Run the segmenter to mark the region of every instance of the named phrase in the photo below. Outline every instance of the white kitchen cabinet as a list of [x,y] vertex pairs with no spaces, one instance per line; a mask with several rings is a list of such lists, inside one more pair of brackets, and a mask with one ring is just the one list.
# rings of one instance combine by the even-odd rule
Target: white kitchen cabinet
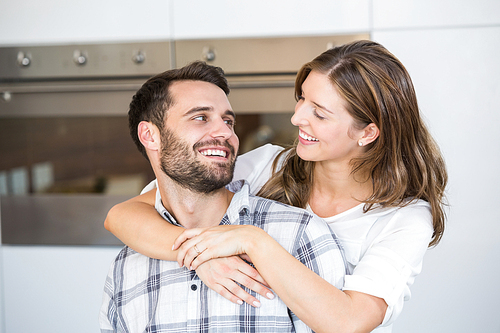
[[404,0],[400,1],[386,0],[373,0],[373,26],[374,30],[383,29],[431,28],[446,27],[472,26],[477,25],[484,26],[500,24],[500,1],[496,0],[441,0],[437,1],[433,0]]
[[121,247],[96,247],[84,246],[80,247],[62,246],[11,246],[3,245],[1,251],[3,255],[3,278],[5,333],[18,333],[31,332],[44,333],[65,332],[80,333],[99,332],[98,316],[100,307],[105,279],[112,260],[118,253]]
[[285,0],[275,1],[263,0],[241,1],[214,0],[210,1],[198,0],[194,1],[173,0],[173,32],[176,39],[251,37],[328,34],[360,32],[365,32],[369,30],[370,0],[355,0],[349,1],[335,0],[331,1],[319,0],[306,1],[298,0]]
[[124,1],[112,0],[89,0],[83,5],[77,2],[58,0],[46,1],[5,1],[0,3],[0,45],[42,44],[150,40],[209,38],[308,35],[365,32],[370,28],[370,0],[336,1],[314,0],[306,3],[299,0],[269,1],[265,0],[243,1],[233,1],[217,0],[212,1],[156,0],[146,0],[139,3],[129,0]]
[[500,64],[497,60],[500,49],[500,27],[438,29],[402,31],[377,31],[372,34],[373,39],[383,44],[399,58],[408,69],[413,79],[419,101],[419,105],[432,133],[441,147],[448,167],[449,177],[448,198],[450,205],[447,224],[442,243],[435,248],[429,250],[424,260],[423,269],[412,288],[412,299],[408,302],[394,327],[394,333],[500,332],[500,319],[498,315],[500,288],[500,244],[498,240],[500,230],[497,192],[500,187],[500,157],[496,143],[500,118],[499,108],[500,94]]
[[158,40],[171,39],[170,8],[171,0],[144,0],[139,2],[130,0],[88,0],[84,2],[61,0],[49,0],[39,1],[35,0],[19,1],[7,0],[9,1],[0,1],[0,45],[21,45],[93,42],[102,42]]
[[209,38],[254,37],[335,34],[366,32],[370,30],[370,0],[335,1],[315,0],[306,2],[299,0],[290,0],[270,1],[266,0],[240,1],[217,0],[211,1],[195,0],[191,1],[177,0],[145,0],[139,3],[129,0],[88,0],[83,4],[78,2],[61,0],[33,1],[9,1],[0,2],[0,45],[75,43],[155,40]]

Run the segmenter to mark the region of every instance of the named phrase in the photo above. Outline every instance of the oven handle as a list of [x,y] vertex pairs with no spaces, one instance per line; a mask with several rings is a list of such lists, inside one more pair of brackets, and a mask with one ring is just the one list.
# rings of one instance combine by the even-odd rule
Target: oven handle
[[[64,84],[51,85],[47,84],[41,85],[29,85],[7,86],[0,86],[0,94],[4,95],[9,94],[53,93],[82,92],[101,92],[124,91],[136,91],[141,87],[142,83],[131,83],[127,84]],[[290,80],[278,81],[267,80],[257,81],[246,81],[244,82],[232,81],[229,78],[228,82],[231,89],[267,88],[294,87],[294,81]]]
[[42,85],[10,86],[6,86],[0,87],[0,92],[6,94],[4,93],[17,94],[28,94],[35,93],[33,94],[44,93],[54,93],[77,92],[98,92],[121,91],[134,91],[138,90],[142,86],[139,84],[131,84],[109,85],[100,84],[79,85],[69,84],[67,85]]

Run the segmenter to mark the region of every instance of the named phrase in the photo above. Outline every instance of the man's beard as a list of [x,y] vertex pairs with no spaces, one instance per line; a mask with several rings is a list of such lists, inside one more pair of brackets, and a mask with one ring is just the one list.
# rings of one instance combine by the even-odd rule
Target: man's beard
[[[214,140],[196,143],[191,149],[183,140],[179,138],[169,129],[163,129],[161,132],[161,140],[162,144],[161,155],[161,168],[164,173],[181,186],[187,189],[200,193],[208,194],[223,187],[232,181],[236,157],[234,149],[227,141],[222,141]],[[214,145],[227,147],[231,152],[227,162],[211,163],[204,164],[197,159],[198,149],[204,146],[214,146]]]

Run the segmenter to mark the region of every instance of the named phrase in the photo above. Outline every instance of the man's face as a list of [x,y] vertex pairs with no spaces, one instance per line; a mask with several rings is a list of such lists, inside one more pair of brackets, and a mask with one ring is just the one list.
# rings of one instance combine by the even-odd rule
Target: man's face
[[209,193],[223,187],[232,180],[236,157],[239,145],[239,141],[234,132],[235,115],[223,90],[213,84],[202,81],[177,81],[170,86],[170,92],[173,98],[173,103],[167,112],[167,118],[162,134],[161,167],[165,174],[182,186],[199,193]]

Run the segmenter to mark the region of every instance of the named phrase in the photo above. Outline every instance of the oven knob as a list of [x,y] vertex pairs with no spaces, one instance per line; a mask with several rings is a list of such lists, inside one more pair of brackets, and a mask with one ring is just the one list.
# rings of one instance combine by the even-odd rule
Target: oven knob
[[206,61],[210,62],[215,60],[216,57],[215,50],[214,50],[210,47],[204,47],[202,53],[202,58]]
[[25,53],[21,51],[19,51],[17,57],[17,62],[20,67],[26,67],[30,66],[31,62],[31,54],[29,53]]
[[76,64],[80,66],[85,65],[87,61],[87,55],[83,52],[79,50],[75,50],[73,55],[73,59]]
[[5,102],[10,102],[12,98],[12,96],[10,92],[8,91],[4,91],[6,92],[2,92],[1,97],[2,101]]
[[132,59],[134,63],[138,64],[142,64],[145,60],[146,59],[145,55],[142,51],[138,51],[137,53],[133,55]]

